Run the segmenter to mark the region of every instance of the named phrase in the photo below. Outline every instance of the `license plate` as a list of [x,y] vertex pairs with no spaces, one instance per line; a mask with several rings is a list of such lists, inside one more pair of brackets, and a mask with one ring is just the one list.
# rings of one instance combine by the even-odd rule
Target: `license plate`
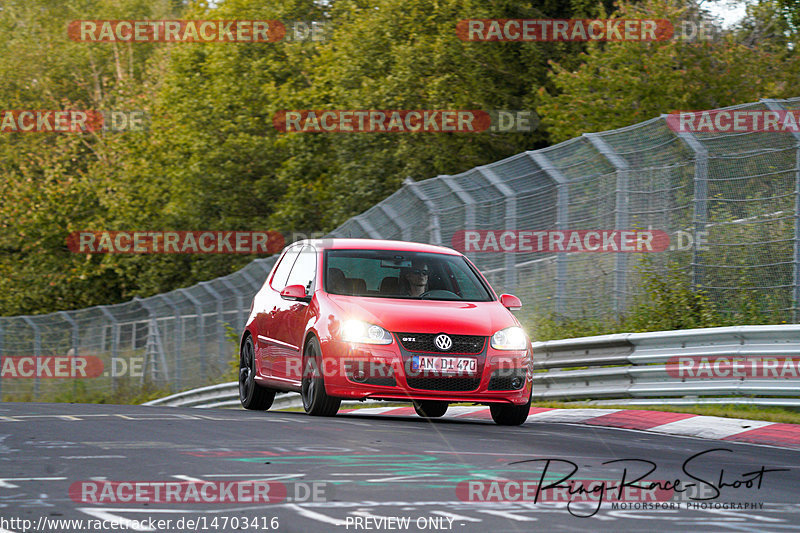
[[412,371],[430,372],[446,374],[475,374],[477,371],[477,358],[471,358],[451,357],[431,356],[414,356],[412,359]]

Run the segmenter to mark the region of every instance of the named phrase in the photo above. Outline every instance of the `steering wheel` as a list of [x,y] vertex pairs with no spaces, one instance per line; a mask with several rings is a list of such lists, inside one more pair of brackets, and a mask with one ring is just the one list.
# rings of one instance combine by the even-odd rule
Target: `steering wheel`
[[449,290],[437,289],[427,291],[420,295],[420,299],[424,299],[431,296],[438,297],[448,297],[452,296],[459,300],[461,298],[457,294]]

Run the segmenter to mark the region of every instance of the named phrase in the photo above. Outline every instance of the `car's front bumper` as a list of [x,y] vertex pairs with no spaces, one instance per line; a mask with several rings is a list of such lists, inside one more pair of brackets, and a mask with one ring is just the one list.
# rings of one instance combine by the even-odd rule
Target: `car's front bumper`
[[[331,396],[348,399],[423,400],[436,400],[454,402],[499,403],[526,404],[530,398],[532,373],[531,350],[513,351],[501,351],[491,348],[487,339],[480,354],[461,354],[414,352],[405,349],[396,337],[391,345],[373,345],[353,344],[331,340],[323,345],[323,371],[327,393]],[[411,362],[415,355],[449,356],[477,359],[476,373],[441,374],[415,370]]]

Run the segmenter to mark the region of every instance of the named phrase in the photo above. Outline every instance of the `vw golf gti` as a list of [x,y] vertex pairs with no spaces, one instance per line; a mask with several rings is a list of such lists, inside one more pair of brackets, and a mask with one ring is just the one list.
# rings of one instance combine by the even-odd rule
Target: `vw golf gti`
[[305,240],[286,247],[253,301],[240,344],[239,394],[244,408],[262,410],[270,408],[277,391],[300,391],[305,411],[312,416],[335,416],[343,399],[410,401],[418,415],[429,418],[443,416],[452,402],[467,402],[489,405],[493,420],[500,425],[521,425],[528,417],[532,388],[532,350],[530,340],[511,311],[522,307],[519,298],[504,293],[498,297],[481,273],[465,256],[449,248],[410,242],[362,239]]

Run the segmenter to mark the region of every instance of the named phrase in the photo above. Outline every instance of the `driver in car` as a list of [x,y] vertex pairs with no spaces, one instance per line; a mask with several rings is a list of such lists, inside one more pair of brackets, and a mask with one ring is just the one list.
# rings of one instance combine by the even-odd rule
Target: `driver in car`
[[404,287],[407,294],[413,297],[419,297],[427,291],[429,270],[428,266],[421,260],[415,259],[412,264],[411,268],[402,269],[401,278]]

